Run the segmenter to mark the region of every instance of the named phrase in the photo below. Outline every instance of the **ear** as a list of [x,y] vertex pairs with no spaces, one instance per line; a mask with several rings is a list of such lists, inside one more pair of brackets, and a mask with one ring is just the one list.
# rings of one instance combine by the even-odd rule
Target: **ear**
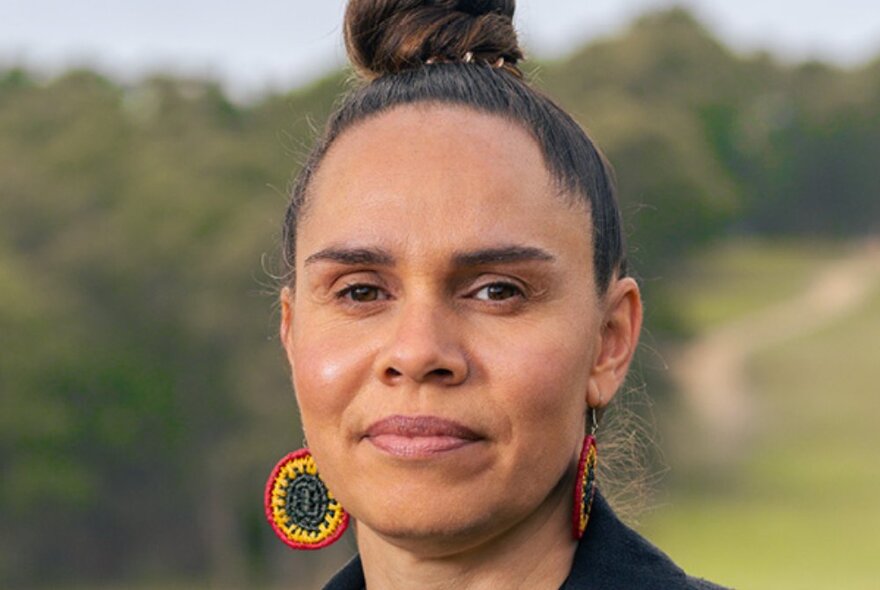
[[292,330],[293,318],[294,292],[289,286],[285,286],[281,291],[279,299],[281,310],[281,315],[279,336],[281,343],[285,350],[289,361],[292,361],[291,352]]
[[605,407],[615,395],[624,381],[638,343],[642,322],[642,308],[640,292],[636,281],[628,276],[613,282],[605,296],[604,312],[595,359],[591,371],[587,397],[587,405],[598,409]]

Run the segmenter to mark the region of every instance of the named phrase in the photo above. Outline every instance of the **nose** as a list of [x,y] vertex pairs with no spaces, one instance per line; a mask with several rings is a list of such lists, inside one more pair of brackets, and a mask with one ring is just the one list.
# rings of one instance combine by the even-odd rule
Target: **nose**
[[460,324],[454,320],[454,312],[436,303],[424,301],[403,303],[390,328],[388,341],[376,359],[376,372],[379,379],[389,385],[399,384],[404,382],[429,383],[450,386],[462,383],[468,376],[468,357],[462,345],[463,339]]

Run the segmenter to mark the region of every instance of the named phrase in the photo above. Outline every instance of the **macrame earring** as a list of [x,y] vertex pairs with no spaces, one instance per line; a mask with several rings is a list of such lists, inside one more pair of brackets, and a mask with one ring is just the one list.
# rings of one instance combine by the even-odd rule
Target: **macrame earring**
[[291,548],[306,550],[320,549],[337,541],[348,527],[349,517],[319,476],[315,462],[308,449],[304,448],[286,455],[273,469],[266,484],[264,501],[266,517],[278,537]]
[[591,422],[591,433],[585,437],[579,459],[576,483],[574,493],[573,522],[573,535],[576,540],[581,539],[586,529],[595,492],[596,483],[597,450],[596,439],[597,423],[596,408],[590,408]]

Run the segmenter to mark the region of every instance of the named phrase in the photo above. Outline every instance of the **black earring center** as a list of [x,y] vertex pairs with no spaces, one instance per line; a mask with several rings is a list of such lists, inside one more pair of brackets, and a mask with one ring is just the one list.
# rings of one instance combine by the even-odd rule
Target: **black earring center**
[[322,480],[314,475],[306,474],[301,474],[291,481],[286,491],[286,512],[294,523],[303,529],[315,532],[319,532],[319,526],[325,521],[330,504],[330,500],[327,489]]

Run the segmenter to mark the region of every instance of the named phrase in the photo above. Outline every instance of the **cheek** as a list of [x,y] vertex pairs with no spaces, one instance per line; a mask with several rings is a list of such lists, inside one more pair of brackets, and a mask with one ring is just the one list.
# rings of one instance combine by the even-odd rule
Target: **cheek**
[[298,403],[301,411],[304,427],[316,434],[326,429],[324,425],[331,425],[334,429],[340,426],[340,418],[355,396],[361,383],[368,377],[370,370],[370,354],[365,345],[353,344],[353,339],[337,332],[324,332],[309,329],[309,326],[302,326],[294,332],[295,336],[292,345],[293,382]]
[[[545,324],[540,331],[517,338],[522,344],[497,348],[492,357],[486,359],[488,370],[494,377],[509,419],[510,435],[521,444],[536,445],[536,449],[566,448],[570,443],[576,446],[578,437],[582,432],[588,384],[591,349],[590,340],[586,330],[573,333],[570,325],[548,330]],[[555,444],[545,444],[551,438]]]

